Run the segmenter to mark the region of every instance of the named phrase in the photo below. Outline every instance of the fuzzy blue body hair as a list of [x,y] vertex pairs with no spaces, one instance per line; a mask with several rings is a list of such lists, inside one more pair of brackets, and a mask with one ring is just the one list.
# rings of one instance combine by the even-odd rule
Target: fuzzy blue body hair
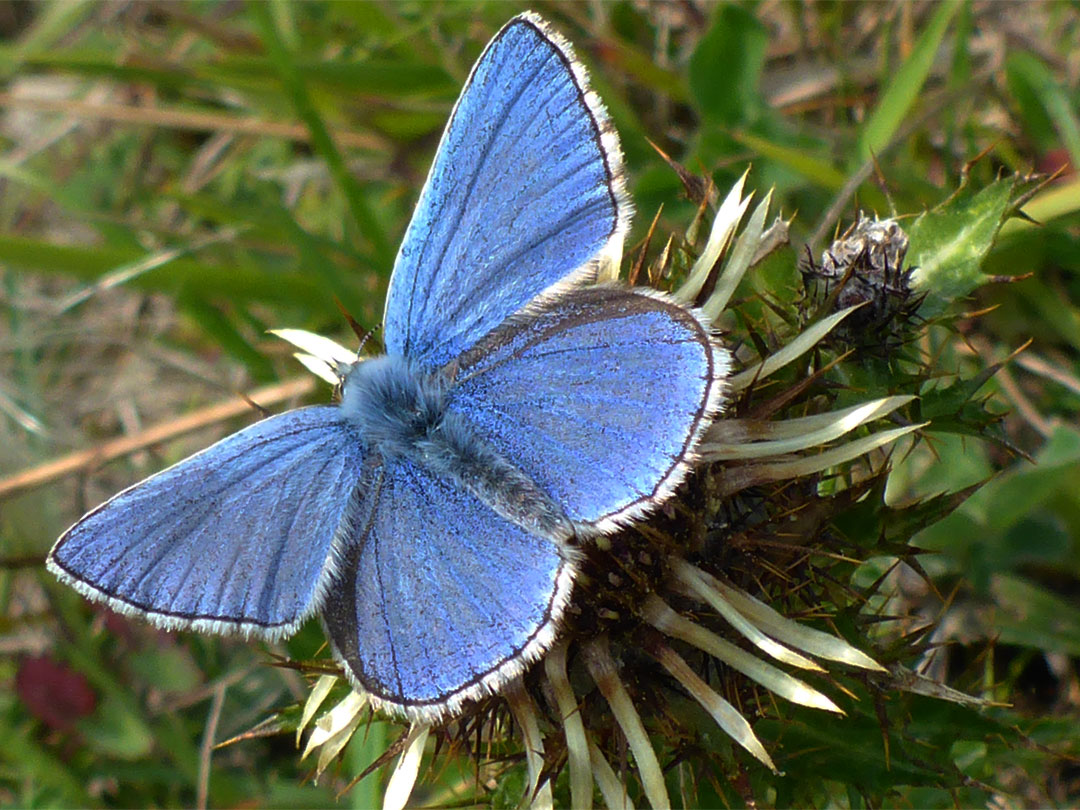
[[478,436],[462,414],[448,411],[446,405],[451,384],[445,374],[428,372],[403,356],[386,355],[357,362],[347,373],[343,387],[341,409],[346,419],[354,424],[370,450],[386,459],[406,459],[458,483],[502,516],[530,532],[557,540],[568,540],[574,536],[574,527],[560,507],[531,479]]

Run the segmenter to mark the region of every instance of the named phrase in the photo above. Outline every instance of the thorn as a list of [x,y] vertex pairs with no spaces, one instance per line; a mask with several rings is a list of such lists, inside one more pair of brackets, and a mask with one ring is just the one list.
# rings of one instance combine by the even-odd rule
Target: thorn
[[379,327],[377,326],[370,329],[366,329],[360,325],[348,311],[340,299],[335,295],[334,300],[340,312],[360,342],[357,351],[357,355],[359,356],[367,342],[374,334]]
[[656,213],[652,221],[641,248],[628,275],[628,283],[631,287],[635,285],[645,260],[646,254],[651,243],[652,238],[660,216],[663,210],[663,204],[661,204]]
[[239,392],[239,396],[249,405],[260,414],[263,419],[273,415],[273,412],[257,403],[244,392]]
[[702,178],[692,173],[671,157],[659,146],[647,137],[647,141],[676,174],[679,178],[689,199],[697,204],[715,204],[717,196],[711,178]]

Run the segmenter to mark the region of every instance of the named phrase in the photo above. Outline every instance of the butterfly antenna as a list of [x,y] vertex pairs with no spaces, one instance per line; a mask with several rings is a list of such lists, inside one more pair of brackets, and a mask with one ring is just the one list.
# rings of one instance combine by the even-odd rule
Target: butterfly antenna
[[360,344],[358,348],[358,355],[360,351],[362,351],[367,341],[374,337],[375,333],[381,329],[381,324],[377,324],[377,325],[368,330],[366,330],[364,335],[360,339]]

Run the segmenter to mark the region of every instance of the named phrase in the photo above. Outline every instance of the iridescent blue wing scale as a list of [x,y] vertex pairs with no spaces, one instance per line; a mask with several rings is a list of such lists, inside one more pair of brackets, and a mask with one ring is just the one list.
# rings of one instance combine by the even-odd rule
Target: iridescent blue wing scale
[[684,477],[700,434],[720,405],[728,363],[727,353],[713,345],[708,328],[695,314],[658,293],[607,286],[575,289],[560,298],[543,302],[499,327],[449,367],[456,374],[447,409],[460,414],[501,454],[545,490],[582,529],[602,532],[640,516],[667,497]]
[[123,612],[143,615],[160,627],[241,633],[276,638],[290,634],[319,607],[328,577],[331,547],[363,468],[360,439],[334,406],[297,409],[262,420],[115,496],[73,525],[56,543],[46,562],[52,571],[84,594]]
[[621,158],[612,126],[565,41],[536,16],[527,13],[511,21],[494,38],[476,64],[452,114],[395,263],[384,318],[388,353],[407,356],[432,370],[450,361],[540,294],[564,283],[590,281],[602,257],[620,251],[631,210],[623,187]]
[[453,483],[432,474],[407,460],[398,459],[370,468],[357,492],[350,540],[345,543],[322,614],[326,632],[352,680],[388,708],[428,721],[454,713],[463,700],[483,696],[520,672],[549,645],[569,594],[573,572],[558,542],[526,532]]

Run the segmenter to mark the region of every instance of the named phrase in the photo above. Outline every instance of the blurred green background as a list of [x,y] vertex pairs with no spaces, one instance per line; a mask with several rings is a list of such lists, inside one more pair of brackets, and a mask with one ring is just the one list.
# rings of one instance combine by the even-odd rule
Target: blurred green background
[[[91,606],[43,572],[44,555],[57,535],[87,508],[251,418],[199,410],[282,380],[256,399],[274,409],[327,398],[266,329],[302,327],[350,342],[335,297],[367,328],[378,324],[393,256],[457,92],[487,40],[524,5],[512,3],[17,2],[0,5],[0,737],[0,804],[23,806],[160,805],[373,806],[384,776],[371,775],[338,801],[337,793],[381,752],[396,731],[378,723],[348,746],[343,767],[313,785],[289,734],[252,739],[211,753],[211,745],[245,731],[306,694],[305,681],[293,671],[269,667],[266,646],[159,632]],[[1080,716],[1080,189],[1080,14],[1075,3],[537,3],[531,3],[573,42],[621,135],[638,215],[627,248],[638,246],[658,210],[660,234],[686,229],[696,208],[650,141],[695,174],[710,174],[722,190],[752,165],[748,182],[794,219],[785,272],[747,284],[746,294],[795,295],[795,259],[807,242],[817,255],[859,209],[906,216],[939,205],[965,178],[976,189],[1007,173],[1059,172],[1023,209],[1037,224],[1013,219],[984,260],[985,273],[1001,277],[963,301],[953,337],[940,351],[943,367],[974,372],[1034,342],[982,389],[1007,413],[998,443],[942,434],[902,462],[889,486],[895,500],[960,489],[998,474],[956,513],[916,537],[934,585],[899,579],[895,601],[916,617],[941,620],[937,638],[951,645],[933,664],[942,677],[981,667],[985,684],[1023,719],[1024,749],[999,761],[965,750],[1004,806],[1070,804],[1080,800]],[[429,776],[428,803],[472,801],[472,771],[467,763]],[[315,622],[275,652],[310,658],[323,642]],[[147,428],[175,429],[192,412],[206,415],[202,428],[159,443],[145,438]],[[911,807],[941,799],[913,789],[888,801]]]

